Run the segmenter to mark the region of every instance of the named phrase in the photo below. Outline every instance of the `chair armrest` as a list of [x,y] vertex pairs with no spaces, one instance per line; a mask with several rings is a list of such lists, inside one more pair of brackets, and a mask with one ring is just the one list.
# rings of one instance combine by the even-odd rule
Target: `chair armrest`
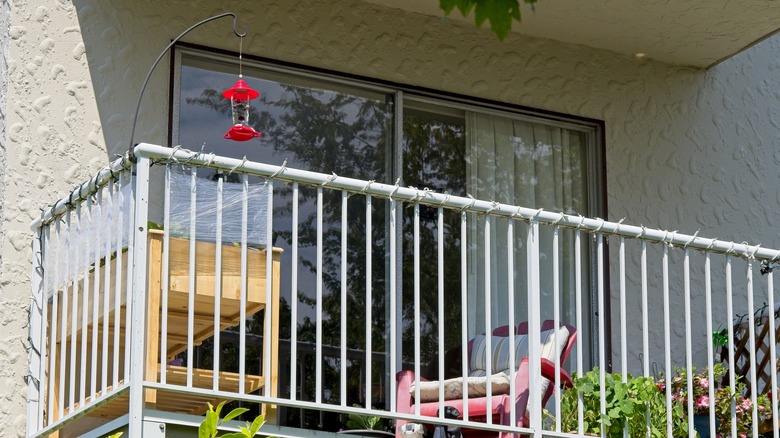
[[[553,382],[555,381],[555,363],[545,358],[541,358],[541,375],[546,378]],[[574,385],[570,376],[563,367],[560,367],[560,382],[562,388],[570,388]]]

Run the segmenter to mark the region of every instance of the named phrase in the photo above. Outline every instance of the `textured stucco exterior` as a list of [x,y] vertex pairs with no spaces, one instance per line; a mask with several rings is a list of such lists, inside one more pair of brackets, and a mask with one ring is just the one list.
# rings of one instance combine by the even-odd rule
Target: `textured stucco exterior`
[[[0,10],[0,33],[7,27],[10,38],[0,38],[0,50],[8,43],[7,106],[0,105],[0,127],[5,127],[0,143],[2,265],[0,301],[0,398],[2,402],[0,430],[24,432],[26,311],[29,304],[30,222],[46,205],[129,147],[130,121],[142,80],[157,54],[175,35],[202,18],[232,9],[250,29],[243,50],[255,55],[327,69],[603,120],[605,127],[609,219],[710,236],[780,248],[774,215],[780,208],[780,134],[780,60],[780,38],[769,39],[708,70],[684,68],[548,40],[534,39],[512,34],[501,44],[491,33],[468,24],[408,13],[358,1],[213,2],[95,1],[4,1]],[[166,144],[168,114],[168,71],[164,62],[153,77],[144,99],[135,140]],[[229,19],[202,27],[186,37],[185,41],[236,51]]]

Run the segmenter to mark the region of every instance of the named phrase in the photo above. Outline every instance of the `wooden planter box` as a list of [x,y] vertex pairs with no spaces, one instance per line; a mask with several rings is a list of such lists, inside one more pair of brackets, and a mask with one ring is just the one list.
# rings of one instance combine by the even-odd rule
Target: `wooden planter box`
[[[108,370],[108,388],[101,388],[101,355],[104,348],[108,348],[109,368],[116,348],[120,350],[119,376],[124,374],[124,337],[120,338],[119,345],[114,345],[114,326],[116,260],[112,260],[97,269],[101,297],[107,296],[110,310],[107,316],[103,314],[103,302],[101,298],[97,321],[93,321],[94,267],[86,277],[89,293],[88,303],[83,303],[84,275],[79,280],[79,303],[87,312],[87,362],[81,365],[80,355],[82,340],[82,313],[76,319],[76,370],[70,370],[70,358],[66,357],[66,369],[58,369],[63,345],[70,354],[72,309],[65,315],[68,329],[64,336],[58,324],[54,379],[56,386],[64,378],[67,389],[71,376],[75,371],[76,401],[69,401],[66,388],[65,401],[55,400],[55,412],[49,413],[50,422],[56,420],[58,403],[65,403],[65,414],[91,400],[78,400],[81,367],[86,366],[86,393],[90,393],[90,381],[95,371],[99,393],[110,389],[113,369]],[[241,316],[241,247],[221,244],[221,274],[218,280],[216,273],[216,243],[199,241],[195,243],[193,345],[198,345],[215,334],[215,298],[218,284],[220,286],[219,331],[239,325]],[[188,239],[170,238],[168,267],[166,363],[186,350],[188,342],[190,267],[190,243]],[[148,245],[147,321],[146,364],[145,381],[160,382],[160,364],[162,305],[163,235],[161,231],[150,231]],[[271,333],[263,333],[263,352],[270,341],[271,356],[262,361],[270,360],[271,376],[245,375],[244,393],[252,393],[269,383],[272,397],[277,395],[280,254],[282,250],[274,247],[272,257],[271,307],[265,317],[271,317]],[[247,256],[246,318],[266,308],[266,251],[249,247]],[[146,390],[146,407],[175,412],[201,414],[207,409],[207,402],[214,404],[221,402],[220,398],[152,390]],[[94,417],[114,418],[128,412],[126,392],[88,413]],[[187,368],[168,364],[166,368],[166,384],[186,386]],[[219,371],[219,391],[239,393],[238,373]],[[193,369],[193,388],[211,389],[213,385],[213,370]],[[92,332],[95,327],[98,331],[98,369],[91,371]],[[124,335],[126,309],[126,296],[123,289],[120,306],[120,328]],[[126,287],[128,259],[126,250],[121,256],[122,288]],[[103,319],[108,318],[108,345],[103,345]],[[263,406],[268,419],[273,422],[275,406]],[[106,292],[102,290],[106,272],[110,277],[110,289]],[[61,321],[63,292],[59,291],[58,320]],[[69,296],[69,307],[73,305],[72,284],[66,292]],[[55,398],[59,387],[55,386]]]

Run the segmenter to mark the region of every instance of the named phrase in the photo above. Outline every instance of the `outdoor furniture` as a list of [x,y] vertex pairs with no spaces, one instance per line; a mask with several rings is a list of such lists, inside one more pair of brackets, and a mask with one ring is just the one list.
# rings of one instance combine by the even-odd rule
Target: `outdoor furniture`
[[[462,389],[462,377],[436,382],[432,385],[427,385],[421,377],[420,415],[433,417],[438,416],[439,405],[437,384],[445,384],[445,400],[442,405],[456,408],[462,417],[464,410],[464,399],[459,392],[469,391],[467,402],[469,420],[485,422],[489,414],[495,424],[509,425],[511,408],[515,405],[517,426],[528,426],[527,407],[529,395],[529,385],[527,347],[527,322],[519,324],[515,332],[515,365],[508,364],[509,326],[503,326],[493,330],[491,343],[492,347],[491,408],[489,413],[487,396],[471,396],[475,393],[486,393],[484,386],[480,388],[478,380],[489,373],[485,368],[485,335],[479,335],[468,342],[469,374],[469,389]],[[553,321],[547,320],[541,325],[541,371],[543,378],[539,388],[542,405],[546,404],[554,391],[555,369],[554,361],[558,356],[560,367],[560,381],[563,387],[571,387],[571,379],[563,367],[576,340],[576,329],[568,324],[561,324],[556,330]],[[413,371],[405,370],[397,374],[397,412],[413,414],[415,410],[414,389],[417,380]],[[495,436],[495,432],[463,430],[465,436]],[[514,384],[516,400],[510,400],[508,386]],[[511,382],[512,368],[518,371]],[[397,428],[408,421],[398,420]],[[554,349],[556,337],[558,342],[558,352]],[[494,374],[505,370],[506,376]],[[430,386],[426,391],[423,396],[423,386]]]
[[[220,286],[219,331],[238,325],[241,317],[241,248],[234,245],[221,245],[221,277],[217,279],[215,258],[217,243],[199,241],[195,244],[193,346],[197,346],[215,334],[215,295],[217,280]],[[166,384],[187,386],[187,367],[176,364],[175,357],[186,350],[188,345],[190,253],[190,239],[171,238],[168,262],[167,323],[165,356],[166,368]],[[163,247],[163,235],[161,231],[151,230],[148,236],[148,274],[146,310],[147,314],[146,372],[144,377],[145,381],[160,382],[161,346]],[[107,347],[110,355],[117,347],[120,352],[120,363],[114,364],[109,360],[108,376],[112,375],[114,366],[118,367],[120,379],[124,374],[125,336],[121,336],[119,345],[114,345],[114,328],[116,262],[112,260],[97,269],[101,280],[108,274],[112,280],[110,291],[101,291],[101,296],[108,296],[110,312],[105,316],[101,309],[96,322],[91,311],[94,295],[90,290],[89,301],[81,308],[87,310],[87,341],[91,344],[93,330],[98,329],[98,352]],[[271,319],[271,333],[264,333],[263,344],[270,343],[271,357],[263,357],[263,370],[266,361],[270,361],[271,376],[245,375],[243,393],[251,393],[269,384],[272,398],[277,395],[278,375],[279,278],[281,249],[273,248],[272,277],[270,314],[264,316]],[[208,403],[215,405],[222,401],[221,397],[176,393],[153,389],[145,389],[145,408],[200,415],[208,409]],[[247,248],[246,318],[266,308],[266,268],[267,258],[265,249]],[[124,392],[88,413],[90,417],[115,418],[128,412],[128,393]],[[88,382],[95,372],[100,385],[102,369],[93,370],[78,360],[75,368],[56,369],[53,376],[56,389],[61,379],[70,382],[72,372],[78,386],[82,377]],[[58,332],[55,361],[59,364],[64,344],[67,354],[74,339],[78,356],[82,341],[82,323],[78,319],[75,339],[69,329],[64,336]],[[240,393],[239,374],[220,370],[218,377],[219,391]],[[206,389],[213,388],[214,370],[192,368],[192,387]],[[88,392],[86,400],[78,400],[78,389],[75,400],[60,400],[55,398],[52,421],[57,419],[59,403],[65,403],[64,415],[90,401]],[[120,332],[124,333],[126,321],[126,296],[122,290],[120,308]],[[126,284],[128,258],[126,250],[121,256],[122,285]],[[109,345],[103,345],[103,318],[108,318],[109,330]],[[71,328],[71,313],[64,315],[60,306],[56,321],[66,318],[67,326]],[[263,409],[269,419],[274,419],[276,407],[263,405]],[[94,266],[87,279],[87,285],[93,284]],[[100,388],[99,394],[110,389],[111,381],[109,376],[109,388]],[[72,286],[69,287],[64,293],[73,296]]]

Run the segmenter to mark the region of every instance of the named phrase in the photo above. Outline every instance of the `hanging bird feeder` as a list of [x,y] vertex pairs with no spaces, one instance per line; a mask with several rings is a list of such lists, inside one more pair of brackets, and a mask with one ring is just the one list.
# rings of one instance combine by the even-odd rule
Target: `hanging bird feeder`
[[250,112],[250,100],[259,97],[259,92],[251,88],[240,78],[233,87],[223,92],[222,96],[230,100],[232,113],[233,125],[224,136],[225,139],[230,139],[236,141],[245,141],[259,137],[263,134],[254,130],[248,123]]

